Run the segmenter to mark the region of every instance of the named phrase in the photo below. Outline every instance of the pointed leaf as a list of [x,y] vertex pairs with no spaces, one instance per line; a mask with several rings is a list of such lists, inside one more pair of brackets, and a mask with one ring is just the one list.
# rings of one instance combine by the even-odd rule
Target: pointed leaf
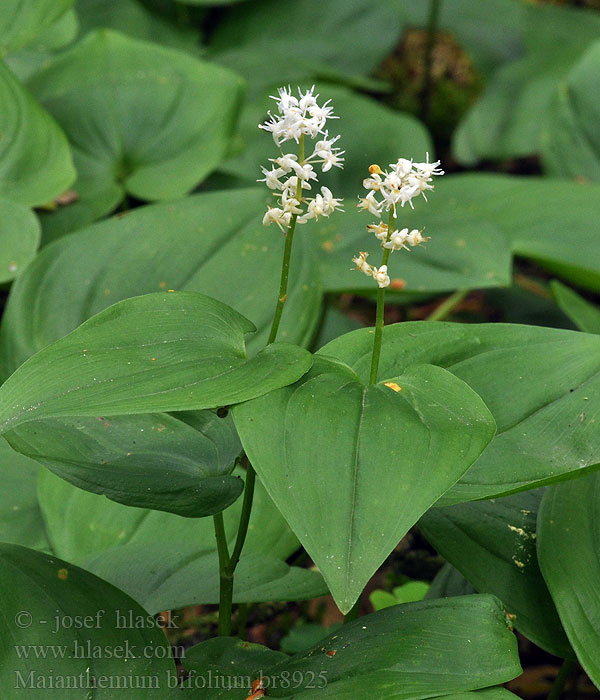
[[[233,414],[243,446],[269,494],[323,574],[340,609],[347,613],[359,596],[368,580],[416,520],[467,470],[493,436],[494,423],[484,404],[466,385],[438,367],[420,366],[379,384],[366,387],[348,367],[321,356],[315,369],[296,384],[234,408]],[[423,483],[422,472],[429,474]]]
[[563,658],[573,654],[538,566],[536,550],[536,517],[542,495],[541,491],[530,491],[504,498],[431,509],[419,520],[419,527],[438,552],[468,579],[479,593],[492,593],[501,599],[509,612],[516,615],[515,625],[525,636],[550,653]]
[[0,115],[0,132],[2,136],[0,143],[0,196],[27,205],[42,205],[63,192],[72,182],[75,176],[69,146],[63,133],[54,120],[33,98],[14,76],[5,64],[0,59],[0,102],[3,106]]
[[175,666],[163,631],[141,606],[125,594],[104,581],[57,558],[15,545],[0,544],[0,610],[8,631],[0,640],[0,692],[3,698],[21,698],[32,700],[58,692],[62,700],[80,700],[92,693],[99,698],[115,698],[114,687],[125,689],[128,700],[164,700],[176,691],[169,690],[175,678]]
[[[594,425],[600,406],[600,337],[577,332],[537,327],[503,324],[464,325],[460,324],[409,322],[385,327],[379,376],[394,376],[413,366],[427,362],[443,367],[467,383],[483,400],[495,418],[498,434],[470,470],[437,504],[442,505],[503,495],[572,477],[584,468],[597,466],[600,447],[600,434]],[[365,382],[369,375],[373,336],[369,329],[354,331],[330,343],[318,353],[333,355],[350,366]]]
[[547,489],[541,504],[538,520],[538,556],[541,569],[570,642],[582,666],[595,685],[600,689],[600,590],[598,583],[600,576],[600,474],[592,474]]
[[[87,35],[80,43],[57,57],[49,66],[35,74],[30,84],[33,93],[62,126],[73,148],[78,177],[75,187],[81,199],[72,208],[89,209],[89,215],[79,217],[79,226],[111,210],[127,193],[144,200],[169,199],[186,194],[215,168],[225,153],[235,120],[237,105],[242,93],[242,80],[230,71],[201,61],[188,54],[154,44],[132,39],[111,30],[98,30]],[[55,213],[58,219],[72,215],[67,207]]]
[[171,294],[152,294],[125,300],[98,314],[61,340],[43,350],[22,365],[0,388],[0,433],[29,421],[55,417],[109,415],[210,408],[242,401],[294,381],[311,367],[311,354],[295,346],[275,343],[250,360],[245,357],[244,334],[255,329],[249,321],[229,307],[209,297],[191,292],[179,292]]
[[[409,700],[458,694],[474,700],[481,694],[471,696],[468,691],[486,687],[480,698],[504,698],[504,692],[487,686],[508,681],[520,673],[516,642],[499,601],[491,596],[482,595],[398,605],[358,619],[333,632],[310,649],[278,664],[274,653],[261,655],[252,647],[243,651],[234,640],[225,645],[208,642],[192,648],[185,660],[186,667],[202,675],[208,664],[218,662],[217,649],[222,657],[235,661],[236,675],[249,675],[253,679],[260,675],[260,663],[265,662],[268,697],[292,697],[298,700],[345,700],[362,696],[379,700]],[[229,647],[227,656],[221,645]],[[215,697],[234,698],[233,694]]]

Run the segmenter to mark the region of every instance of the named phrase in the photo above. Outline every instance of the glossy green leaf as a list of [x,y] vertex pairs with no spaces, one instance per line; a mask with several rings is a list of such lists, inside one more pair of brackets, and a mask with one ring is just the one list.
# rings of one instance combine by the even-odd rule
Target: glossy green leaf
[[[331,100],[335,115],[340,118],[330,122],[330,136],[340,135],[340,140],[336,145],[344,150],[344,170],[334,167],[331,171],[319,175],[319,181],[329,187],[337,197],[346,197],[354,200],[362,187],[362,181],[368,174],[368,168],[371,163],[381,163],[382,167],[402,154],[408,158],[424,159],[426,152],[433,152],[433,144],[425,127],[411,115],[395,112],[378,102],[341,87],[317,82],[315,88],[322,101]],[[277,85],[273,85],[246,104],[241,115],[235,142],[241,152],[223,163],[218,169],[232,176],[243,177],[252,183],[260,176],[260,165],[268,166],[268,159],[276,156],[277,150],[270,134],[257,127],[267,119],[267,113],[275,104],[269,95],[277,95]],[[329,229],[337,223],[337,227],[345,228],[344,221],[347,215],[327,218],[321,228]],[[293,143],[282,144],[286,152],[297,152],[297,146]],[[306,140],[307,155],[311,155],[314,142]],[[304,89],[309,89],[312,84],[304,84]]]
[[589,333],[600,334],[600,310],[595,306],[583,298],[573,290],[555,280],[550,283],[550,287],[555,300],[560,308],[573,322],[580,330]]
[[316,0],[307,0],[288,4],[283,12],[279,0],[261,0],[250,3],[243,3],[227,12],[213,34],[210,49],[215,59],[241,73],[248,81],[253,95],[276,82],[280,84],[294,83],[316,76],[338,79],[349,76],[368,76],[393,48],[398,38],[396,31],[390,32],[389,27],[400,24],[396,4],[391,0],[384,0],[375,4],[359,0],[330,0],[325,4]]
[[540,567],[549,589],[570,642],[583,668],[596,686],[600,688],[600,590],[598,583],[600,576],[600,475],[591,474],[584,477],[547,489],[542,502],[538,518],[538,555]]
[[63,133],[51,116],[43,110],[14,76],[5,64],[0,59],[0,102],[3,106],[0,115],[0,132],[2,136],[0,143],[0,196],[27,205],[42,205],[58,195],[72,183],[75,176],[68,143]]
[[229,307],[209,297],[191,292],[151,294],[122,301],[91,318],[70,334],[39,352],[23,364],[0,388],[0,432],[4,433],[28,421],[70,416],[124,415],[157,411],[183,411],[217,407],[246,400],[293,382],[310,369],[311,355],[297,346],[280,343],[270,345],[252,359],[246,358],[243,335],[254,330],[252,323]]
[[546,126],[542,134],[542,154],[544,165],[549,173],[559,177],[570,177],[600,181],[600,138],[597,131],[594,127],[600,118],[600,35],[599,40],[592,44],[558,87],[552,100],[545,121]]
[[515,624],[517,629],[539,646],[557,656],[565,657],[573,654],[538,566],[536,550],[536,517],[542,494],[537,490],[504,498],[431,509],[419,520],[419,527],[440,554],[460,571],[480,593],[492,593],[501,599],[509,612],[516,615]]
[[[432,238],[425,246],[405,251],[390,259],[389,270],[392,281],[387,299],[400,298],[405,293],[440,293],[448,291],[510,285],[511,261],[510,244],[503,232],[492,224],[470,220],[464,216],[434,218],[425,211],[430,205],[418,201],[415,214],[402,211],[399,220],[402,226],[414,224],[420,228],[427,222],[426,233]],[[349,291],[371,295],[377,290],[373,280],[355,269],[351,259],[361,251],[368,252],[373,263],[379,265],[381,258],[381,246],[374,236],[366,231],[366,225],[373,222],[371,217],[352,208],[341,220],[333,219],[316,227],[316,239],[321,251],[324,290],[334,293]],[[438,193],[432,193],[430,200],[434,200]]]
[[[175,676],[175,668],[164,633],[141,606],[125,594],[104,581],[57,558],[14,545],[0,544],[0,609],[8,631],[0,639],[0,692],[3,698],[37,700],[41,697],[59,694],[62,700],[80,700],[92,693],[99,699],[115,698],[115,687],[125,690],[128,700],[165,700],[169,696],[180,697],[171,689]],[[142,626],[138,627],[128,621],[140,619]]]
[[2,481],[3,487],[0,491],[0,542],[12,543],[43,550],[50,549],[37,497],[37,483],[39,468],[38,464],[12,450],[4,439],[0,439],[0,477]]
[[[296,384],[233,408],[233,415],[244,449],[271,497],[323,575],[339,608],[346,613],[357,599],[371,576],[416,520],[464,474],[494,435],[494,423],[481,399],[462,382],[440,368],[426,365],[391,374],[381,372],[387,383],[366,386],[348,366],[322,356],[315,367]],[[423,484],[422,471],[431,471],[431,476]],[[329,344],[325,355],[336,357]]]
[[232,465],[241,448],[230,420],[222,420],[209,410],[190,413],[51,419],[27,423],[8,433],[7,438],[14,449],[35,460],[76,486],[105,496],[120,503],[170,512],[185,516],[200,517],[216,513],[230,505],[241,494],[242,484],[239,478],[231,475]]
[[[39,489],[39,501],[53,552],[58,556],[77,565],[85,567],[87,561],[110,550],[115,553],[119,547],[136,546],[147,550],[178,547],[183,543],[194,543],[197,553],[216,552],[213,518],[184,518],[174,514],[122,505],[76,487],[45,470],[40,476]],[[251,554],[266,554],[284,560],[296,551],[300,545],[258,480],[256,484],[254,502],[244,552]],[[230,547],[234,544],[237,533],[242,504],[240,499],[223,513],[226,535]],[[243,477],[244,471],[236,468],[233,475]],[[127,565],[124,575],[131,568]],[[115,568],[113,575],[120,575]]]
[[[167,289],[195,291],[214,297],[234,308],[253,322],[259,331],[248,339],[249,352],[255,353],[266,344],[278,292],[284,238],[276,227],[265,228],[261,222],[268,194],[261,188],[236,190],[233,209],[231,192],[217,192],[192,196],[176,202],[150,205],[94,225],[45,248],[13,288],[0,331],[0,377],[5,378],[32,355],[73,330],[93,315],[122,299]],[[308,345],[318,319],[321,299],[317,260],[305,230],[295,240],[288,295],[278,340]]]
[[0,16],[0,57],[9,51],[13,51],[28,45],[61,17],[68,9],[74,5],[75,0],[3,0],[3,7]]
[[79,201],[54,213],[59,226],[75,217],[79,226],[111,211],[127,193],[144,200],[168,199],[186,194],[216,167],[224,155],[233,127],[242,90],[241,80],[233,73],[172,49],[132,39],[111,30],[99,30],[90,34],[74,47],[58,57],[46,68],[36,74],[30,83],[32,91],[63,127],[72,145],[78,177],[74,187],[79,195]]
[[0,209],[2,213],[0,220],[0,282],[10,281],[20,273],[34,257],[40,241],[41,232],[39,223],[36,217],[28,207],[9,200],[0,198]]
[[471,164],[486,158],[504,158],[533,155],[539,151],[543,119],[556,89],[573,64],[590,44],[600,37],[600,19],[592,10],[533,5],[524,8],[525,16],[523,30],[526,54],[498,70],[480,99],[467,114],[455,133],[453,149],[460,163]]
[[[520,673],[515,637],[511,632],[499,601],[491,596],[470,596],[457,598],[400,605],[363,617],[336,630],[308,650],[278,664],[274,652],[261,654],[252,647],[246,649],[233,639],[228,644],[211,642],[192,648],[185,659],[185,666],[200,675],[209,663],[235,660],[235,667],[255,679],[261,670],[259,663],[265,663],[269,697],[292,697],[296,700],[313,700],[317,698],[341,700],[362,696],[384,700],[411,700],[465,693],[470,698],[468,691],[507,681]],[[483,691],[495,699],[496,688]],[[233,694],[210,697],[235,698]]]
[[[596,215],[596,203],[600,194],[600,186],[532,177],[520,177],[484,174],[466,174],[441,177],[427,204],[418,202],[413,212],[406,206],[398,220],[403,226],[423,228],[431,238],[426,247],[390,261],[391,276],[405,277],[405,271],[411,269],[413,256],[427,265],[427,259],[435,255],[435,264],[445,271],[443,254],[449,249],[464,249],[463,254],[471,260],[470,269],[483,277],[494,269],[489,261],[491,253],[479,254],[486,247],[502,259],[505,272],[510,254],[528,259],[581,287],[600,291],[600,220]],[[353,251],[368,249],[357,246],[376,240],[364,231],[360,236],[358,226],[345,235],[355,236]],[[407,289],[418,288],[417,276]],[[357,273],[345,272],[346,276],[350,275],[366,277]],[[341,261],[336,260],[337,270],[342,268]],[[491,284],[499,285],[490,274]],[[344,254],[345,261],[350,251]]]
[[[576,476],[583,469],[597,466],[600,435],[593,422],[600,412],[600,337],[579,332],[508,324],[465,325],[446,323],[408,322],[385,327],[379,376],[394,377],[421,363],[431,363],[443,367],[467,383],[483,400],[495,418],[499,432],[471,469],[437,504],[444,505],[507,494]],[[369,329],[353,332],[328,344],[319,353],[335,357],[351,366],[364,381],[368,378],[373,337]]]

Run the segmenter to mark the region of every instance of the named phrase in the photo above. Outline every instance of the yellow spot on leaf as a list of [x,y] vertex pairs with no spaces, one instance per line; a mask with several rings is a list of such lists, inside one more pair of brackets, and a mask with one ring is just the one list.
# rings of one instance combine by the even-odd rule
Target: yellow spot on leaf
[[68,579],[68,570],[64,568],[62,568],[58,570],[57,575],[59,579],[63,581]]
[[384,385],[390,388],[396,392],[398,392],[402,390],[402,389],[403,388],[396,383],[392,382],[388,382]]

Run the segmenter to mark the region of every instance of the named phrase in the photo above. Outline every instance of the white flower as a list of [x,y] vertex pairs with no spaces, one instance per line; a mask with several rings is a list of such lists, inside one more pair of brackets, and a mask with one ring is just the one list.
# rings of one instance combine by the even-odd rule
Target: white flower
[[286,172],[281,168],[274,168],[270,171],[265,168],[261,166],[262,173],[266,176],[263,178],[256,181],[261,182],[265,182],[268,188],[274,190],[283,190],[283,185],[279,179]]
[[[378,192],[381,196],[382,200],[376,200],[376,207],[380,212],[384,209],[388,211],[392,210],[396,217],[397,205],[403,206],[408,202],[412,208],[412,199],[420,194],[426,199],[425,192],[433,189],[432,177],[445,174],[439,167],[440,162],[429,163],[429,154],[425,163],[416,163],[404,158],[399,158],[397,162],[390,165],[390,171],[382,171],[378,165],[370,166],[369,171],[371,176],[363,181],[363,186],[373,192]],[[367,205],[363,208],[368,209]]]
[[298,142],[301,134],[305,134],[314,139],[319,133],[325,133],[324,127],[328,119],[335,118],[329,100],[319,107],[317,100],[319,96],[314,94],[314,86],[303,94],[301,90],[298,91],[299,97],[292,95],[290,88],[278,88],[278,96],[270,96],[276,101],[278,114],[273,115],[269,112],[269,120],[258,127],[272,133],[274,141],[279,146],[283,141],[292,140]]
[[365,198],[359,197],[359,202],[357,205],[358,208],[363,211],[367,211],[372,214],[379,217],[381,216],[380,213],[377,200],[375,199],[375,195],[373,191],[370,191]]
[[286,154],[274,159],[268,159],[272,162],[279,166],[286,174],[292,171],[293,167],[293,163],[297,162],[298,156],[294,154]]
[[367,225],[367,230],[375,235],[376,238],[381,241],[386,241],[388,233],[388,225],[382,222],[377,223],[379,224],[371,224]]
[[307,160],[318,163],[322,163],[322,171],[327,173],[333,166],[343,168],[342,164],[344,160],[343,155],[346,152],[332,145],[341,137],[339,135],[331,139],[328,139],[328,132],[325,132],[325,138],[317,142],[314,152]]
[[269,207],[263,218],[263,225],[269,226],[272,223],[276,223],[283,232],[289,224],[291,219],[291,215],[289,212],[285,212],[279,208]]
[[382,288],[389,286],[390,282],[390,279],[387,273],[387,265],[383,265],[378,269],[375,267],[373,268],[372,275],[377,282],[379,287]]
[[368,252],[360,252],[359,256],[352,259],[356,266],[356,269],[361,271],[368,276],[372,276],[374,268],[365,261],[368,256]]
[[407,235],[407,240],[411,247],[417,246],[422,243],[429,239],[422,236],[422,231],[414,229]]
[[409,238],[408,228],[403,228],[405,229],[393,231],[388,240],[383,243],[383,247],[389,249],[393,251],[401,250],[403,248],[407,248],[406,243]]
[[277,114],[269,114],[269,120],[259,127],[272,133],[275,142],[278,146],[288,140],[302,141],[303,154],[305,136],[316,139],[321,136],[310,156],[301,158],[293,153],[282,153],[278,157],[269,159],[272,164],[271,170],[261,167],[264,176],[260,181],[265,183],[278,199],[278,206],[269,207],[263,218],[264,225],[275,223],[283,230],[296,222],[302,224],[310,220],[328,216],[341,207],[342,200],[335,198],[327,187],[322,187],[315,197],[304,197],[304,191],[312,189],[311,182],[319,182],[314,166],[320,163],[322,172],[327,172],[333,167],[342,167],[344,151],[334,145],[340,136],[329,137],[328,131],[324,129],[327,119],[333,118],[333,109],[329,101],[320,106],[313,87],[305,93],[298,89],[298,96],[293,95],[290,88],[279,88],[277,96],[271,97],[277,102]]

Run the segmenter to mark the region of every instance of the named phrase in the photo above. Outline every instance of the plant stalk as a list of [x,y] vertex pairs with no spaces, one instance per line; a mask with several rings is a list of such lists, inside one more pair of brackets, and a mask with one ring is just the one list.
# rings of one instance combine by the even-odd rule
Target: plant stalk
[[[370,373],[370,384],[377,383],[377,378],[381,351],[384,321],[385,293],[385,287],[379,287],[377,294],[377,303],[375,332]],[[390,208],[388,228],[388,240],[394,230],[395,224],[394,210]],[[387,265],[391,251],[390,249],[384,248],[381,265]]]
[[[241,459],[246,467],[246,476],[242,508],[236,541],[230,557],[228,551],[222,513],[214,516],[215,528],[219,558],[220,586],[219,619],[219,636],[231,636],[231,623],[234,574],[246,539],[253,501],[256,477],[256,473],[245,454]],[[276,339],[280,324],[284,306],[286,300],[292,247],[297,218],[295,213],[291,219],[287,230],[282,265],[279,294],[274,316],[267,344],[272,344]],[[304,134],[301,134],[299,141],[299,163],[304,164]],[[302,181],[298,178],[296,190],[296,198],[299,203],[302,199]],[[244,631],[239,630],[241,636]]]
[[470,292],[470,290],[459,290],[448,297],[430,313],[426,320],[429,321],[437,321],[444,320],[460,303]]
[[[292,247],[297,218],[296,213],[292,217],[286,233],[285,244],[282,266],[279,292],[278,299],[267,345],[272,344],[276,339],[285,303],[287,299],[287,291]],[[304,134],[301,134],[299,141],[299,162],[301,166],[304,162]],[[296,199],[300,202],[302,198],[302,181],[298,178],[296,190]]]
[[547,700],[559,700],[560,697],[564,689],[566,683],[569,677],[577,667],[577,662],[573,659],[565,659],[558,673],[548,696]]
[[233,589],[233,576],[229,571],[230,560],[227,543],[222,512],[213,515],[213,519],[219,562],[220,601],[219,604],[219,636],[231,636],[231,624]]

